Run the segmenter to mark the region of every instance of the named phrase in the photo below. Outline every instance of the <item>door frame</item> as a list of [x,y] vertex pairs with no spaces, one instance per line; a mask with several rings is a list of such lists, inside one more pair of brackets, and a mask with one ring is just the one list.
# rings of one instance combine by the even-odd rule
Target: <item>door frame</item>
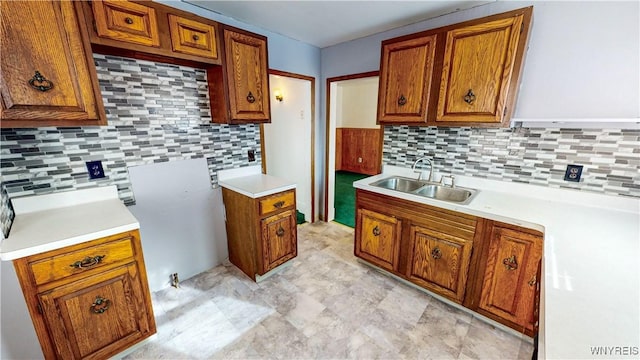
[[[328,78],[326,79],[325,116],[326,121],[325,134],[325,162],[324,195],[324,212],[323,221],[328,222],[329,206],[329,159],[331,151],[330,147],[331,127],[331,89],[331,84],[335,82],[379,76],[379,70],[353,74]],[[382,142],[381,140],[380,163],[382,160]],[[384,132],[383,126],[381,124],[381,137],[383,136]]]
[[[310,169],[311,175],[311,182],[310,186],[311,198],[311,216],[310,223],[315,222],[315,77],[273,69],[268,69],[268,75],[274,75],[309,81],[310,81],[311,91],[311,106],[310,117],[311,125],[310,144],[311,150],[310,154],[311,158],[310,161],[311,165]],[[260,124],[260,141],[262,173],[266,175],[267,169],[264,136],[264,124]],[[270,91],[268,96],[271,96]]]

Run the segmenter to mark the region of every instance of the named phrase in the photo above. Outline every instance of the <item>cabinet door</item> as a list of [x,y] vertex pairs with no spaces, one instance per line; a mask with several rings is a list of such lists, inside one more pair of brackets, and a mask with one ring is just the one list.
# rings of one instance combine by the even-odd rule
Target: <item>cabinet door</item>
[[419,226],[413,224],[410,229],[410,246],[408,256],[408,269],[407,276],[414,282],[458,302],[463,301],[471,254],[472,241],[467,240]]
[[536,285],[538,281],[537,276],[537,268],[542,256],[542,237],[510,229],[495,225],[491,231],[487,263],[485,270],[480,302],[479,307],[493,314],[531,330],[533,329],[533,319]]
[[225,29],[224,34],[226,63],[229,99],[231,122],[269,122],[270,108],[267,66],[267,49],[265,40],[242,33],[236,32]]
[[160,47],[160,39],[155,9],[144,5],[126,1],[100,0],[93,0],[92,5],[94,16],[96,32],[101,37],[130,43],[156,47]]
[[172,46],[172,51],[199,56],[209,57],[214,59],[218,57],[216,43],[216,32],[213,25],[203,23],[175,15],[169,13],[168,17]]
[[105,358],[119,352],[152,333],[149,322],[136,262],[113,270],[59,287],[39,295],[40,304],[58,357],[67,359],[92,358]]
[[296,214],[294,210],[288,210],[276,215],[266,218],[261,221],[261,227],[264,270],[259,274],[262,274],[293,258],[297,255],[297,243]]
[[447,35],[436,118],[436,122],[462,122],[499,123],[503,120],[516,54],[523,22],[523,14],[518,16],[460,28],[449,31]]
[[73,2],[63,1],[0,1],[0,14],[2,26],[1,46],[3,50],[0,62],[1,122],[2,127],[73,126],[106,124],[90,47],[79,27],[78,18]]
[[385,269],[393,271],[397,271],[398,265],[401,229],[401,221],[393,217],[365,209],[358,209],[357,214],[356,224],[355,255],[371,262]]
[[431,35],[397,42],[383,43],[382,49],[378,104],[378,122],[399,122],[403,123],[416,122],[426,122],[426,116],[432,77],[436,39],[435,35]]

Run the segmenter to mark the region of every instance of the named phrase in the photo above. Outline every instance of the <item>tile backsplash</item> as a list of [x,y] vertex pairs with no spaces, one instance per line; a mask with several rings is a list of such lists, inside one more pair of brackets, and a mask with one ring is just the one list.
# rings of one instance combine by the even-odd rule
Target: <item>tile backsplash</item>
[[[216,171],[261,163],[259,125],[229,125],[211,124],[210,105],[205,71],[188,67],[95,54],[94,59],[109,125],[65,128],[45,127],[28,129],[18,128],[1,129],[1,220],[2,232],[7,235],[13,215],[8,199],[12,197],[115,184],[118,188],[120,198],[127,204],[135,203],[127,167],[151,163],[203,157],[207,159],[212,184],[217,184]],[[101,159],[105,172],[106,178],[89,180],[85,162]],[[256,162],[248,163],[247,152],[250,148],[256,152]]]
[[[419,156],[431,156],[434,160],[434,166],[437,172],[464,175],[505,181],[509,181],[560,188],[568,188],[600,193],[640,198],[640,130],[598,129],[512,128],[506,129],[452,128],[399,126],[385,126],[384,133],[383,164],[410,167]],[[579,183],[563,181],[567,164],[583,165],[582,179]]]

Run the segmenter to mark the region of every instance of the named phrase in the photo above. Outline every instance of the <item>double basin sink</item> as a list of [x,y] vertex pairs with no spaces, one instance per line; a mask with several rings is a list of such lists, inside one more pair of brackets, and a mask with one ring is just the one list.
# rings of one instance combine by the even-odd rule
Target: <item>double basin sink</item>
[[393,176],[371,183],[370,185],[382,188],[425,197],[459,204],[464,205],[470,203],[473,198],[476,194],[477,190],[465,188],[448,186],[442,184],[424,181],[398,176]]

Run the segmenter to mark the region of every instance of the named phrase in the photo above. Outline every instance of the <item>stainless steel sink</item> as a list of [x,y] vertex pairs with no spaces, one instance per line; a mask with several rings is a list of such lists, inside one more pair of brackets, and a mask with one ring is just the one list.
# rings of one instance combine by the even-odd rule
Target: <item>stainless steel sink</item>
[[413,179],[401,177],[395,176],[397,177],[393,177],[382,179],[370,185],[402,192],[411,192],[423,186],[424,182]]
[[453,188],[448,186],[438,185],[426,185],[413,192],[418,195],[445,201],[460,203],[466,204],[471,201],[471,197],[475,194],[474,190],[462,188]]
[[439,200],[461,204],[468,204],[476,194],[477,190],[460,187],[452,187],[436,183],[421,181],[414,179],[397,176],[386,178],[370,184],[370,185],[396,191],[417,195]]

